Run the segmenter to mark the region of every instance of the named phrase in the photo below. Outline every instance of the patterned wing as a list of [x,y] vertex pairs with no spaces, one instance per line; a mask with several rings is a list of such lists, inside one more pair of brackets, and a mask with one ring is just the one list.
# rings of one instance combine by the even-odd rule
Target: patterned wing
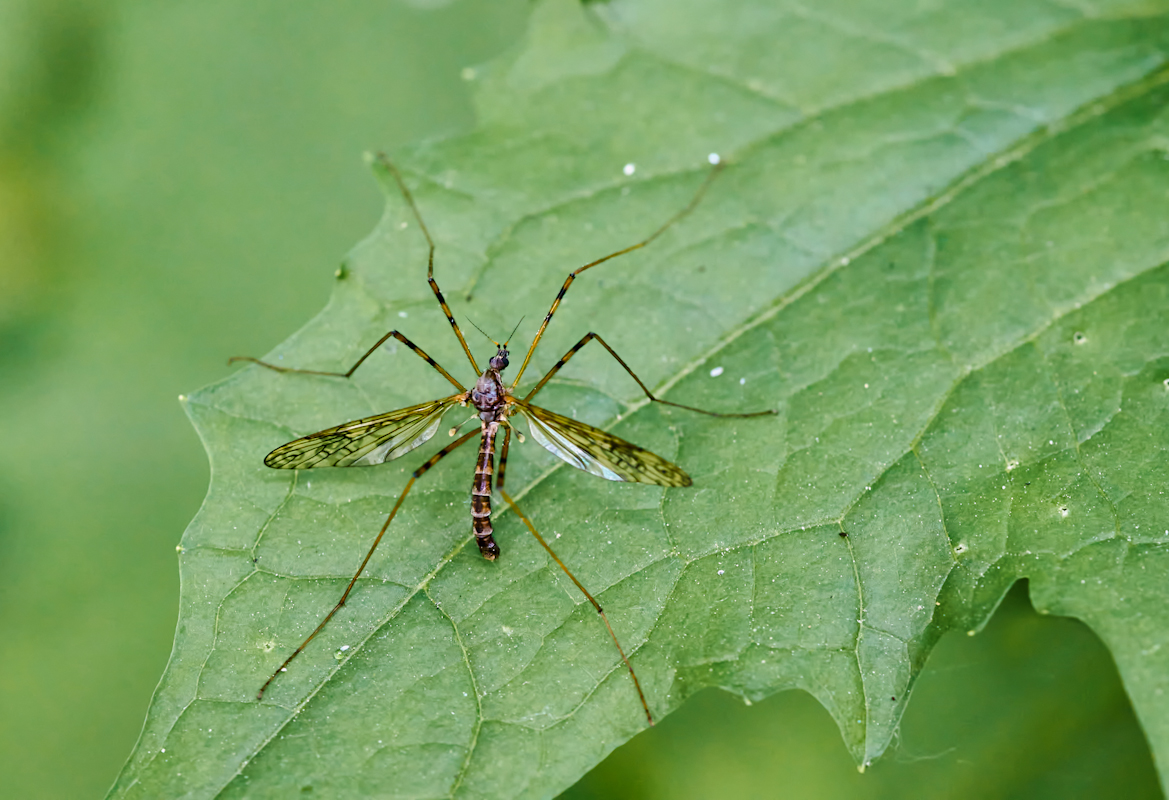
[[265,457],[264,462],[269,467],[280,469],[304,469],[320,467],[366,466],[379,464],[404,455],[429,440],[435,433],[445,412],[465,396],[460,394],[445,398],[353,421],[309,435],[278,447]]
[[643,483],[671,487],[688,486],[692,484],[690,476],[679,467],[655,454],[604,431],[537,406],[513,399],[514,405],[528,422],[532,437],[542,446],[572,466],[608,480]]

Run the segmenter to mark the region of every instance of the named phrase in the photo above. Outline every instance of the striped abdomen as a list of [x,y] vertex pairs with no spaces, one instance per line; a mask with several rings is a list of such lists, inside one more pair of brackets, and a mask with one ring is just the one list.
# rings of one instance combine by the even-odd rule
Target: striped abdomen
[[476,464],[471,501],[471,510],[473,531],[482,555],[489,560],[493,560],[500,554],[500,550],[493,538],[493,529],[491,523],[491,504],[492,478],[494,467],[494,447],[498,426],[498,422],[490,422],[484,427],[479,454]]

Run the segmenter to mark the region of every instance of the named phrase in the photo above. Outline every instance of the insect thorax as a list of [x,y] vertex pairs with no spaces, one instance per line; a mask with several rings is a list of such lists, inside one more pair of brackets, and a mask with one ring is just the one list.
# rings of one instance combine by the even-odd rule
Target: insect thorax
[[500,419],[506,404],[505,398],[506,392],[498,371],[494,369],[487,369],[478,379],[474,388],[471,393],[471,402],[480,413],[480,418],[487,423]]

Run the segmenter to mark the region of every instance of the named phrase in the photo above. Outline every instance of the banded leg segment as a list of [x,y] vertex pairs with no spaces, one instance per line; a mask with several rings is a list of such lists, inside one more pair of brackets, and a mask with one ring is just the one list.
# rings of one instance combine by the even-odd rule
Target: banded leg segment
[[602,608],[597,601],[567,567],[551,548],[547,542],[538,532],[531,521],[520,509],[512,497],[500,488],[501,494],[513,511],[522,521],[531,533],[555,562],[565,573],[595,609],[603,621],[622,659],[630,674],[642,705],[649,725],[654,727],[654,721],[638,679],[632,665],[621,646],[609,621]]
[[389,171],[416,219],[428,243],[428,282],[461,345],[477,375],[481,373],[460,329],[433,275],[434,269],[434,262],[435,244],[409,190],[396,166],[383,154],[378,154],[378,162]]
[[715,417],[734,418],[747,418],[766,415],[773,415],[778,412],[770,409],[765,411],[746,413],[723,413],[709,411],[656,398],[620,356],[597,334],[593,332],[589,332],[568,351],[524,398],[524,402],[529,402],[564,365],[580,350],[592,340],[599,342],[638,384],[651,402],[652,401]]
[[586,264],[570,273],[561,288],[530,346],[510,388],[514,390],[527,367],[539,341],[568,289],[578,275],[586,270],[612,259],[647,246],[673,225],[693,211],[703,198],[710,184],[724,166],[721,162],[712,169],[688,204],[663,224],[646,239]]
[[383,336],[357,360],[349,370],[345,372],[320,371],[290,368],[272,364],[252,357],[242,356],[231,357],[228,361],[229,365],[237,361],[243,361],[250,362],[281,373],[293,373],[350,378],[357,368],[374,352],[391,337],[399,340],[441,374],[460,391],[466,391],[465,387],[451,375],[429,355],[405,336],[396,330],[392,330]]
[[344,591],[340,599],[311,633],[265,682],[256,695],[261,700],[268,687],[275,679],[306,647],[344,605],[359,578],[373,555],[389,526],[415,482],[426,472],[451,452],[477,435],[479,431],[473,430],[445,447],[416,469],[407,483],[366,555]]

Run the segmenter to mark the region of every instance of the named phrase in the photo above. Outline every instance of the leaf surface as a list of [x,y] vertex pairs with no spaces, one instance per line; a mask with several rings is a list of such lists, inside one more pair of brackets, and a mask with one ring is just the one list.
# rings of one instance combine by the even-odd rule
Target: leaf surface
[[[530,386],[586,331],[598,331],[656,393],[676,402],[728,412],[778,408],[777,418],[713,419],[651,404],[601,348],[582,350],[540,396],[540,404],[651,449],[686,469],[695,486],[681,489],[612,484],[568,468],[533,443],[512,446],[508,490],[605,607],[659,717],[711,684],[757,699],[787,688],[804,688],[829,709],[859,764],[885,751],[930,648],[947,629],[978,630],[1017,578],[1029,576],[1037,608],[1084,619],[1111,648],[1159,766],[1169,758],[1169,611],[1169,332],[1169,127],[1166,80],[1169,17],[1163,4],[1053,5],[1036,0],[929,7],[914,3],[755,4],[632,0],[585,7],[556,0],[537,6],[524,48],[478,71],[478,132],[395,154],[438,245],[436,276],[456,313],[500,339],[525,314],[516,342],[532,335],[568,270],[644,237],[688,202],[715,152],[730,164],[697,211],[645,249],[587,272],[572,286],[524,378]],[[213,463],[209,497],[183,537],[181,614],[173,657],[151,707],[142,739],[113,792],[116,797],[376,796],[554,796],[645,725],[632,685],[594,612],[511,514],[497,513],[501,560],[488,564],[468,545],[472,450],[445,459],[410,494],[345,608],[258,703],[255,690],[335,602],[406,481],[431,447],[379,468],[287,472],[265,469],[262,456],[292,437],[449,394],[449,384],[405,348],[390,343],[348,381],[247,368],[191,396],[186,405]],[[388,205],[380,225],[349,255],[327,309],[265,358],[306,369],[344,370],[385,331],[398,327],[468,385],[473,377],[425,281],[425,241],[384,173]],[[483,362],[493,349],[476,335],[470,342]]]

